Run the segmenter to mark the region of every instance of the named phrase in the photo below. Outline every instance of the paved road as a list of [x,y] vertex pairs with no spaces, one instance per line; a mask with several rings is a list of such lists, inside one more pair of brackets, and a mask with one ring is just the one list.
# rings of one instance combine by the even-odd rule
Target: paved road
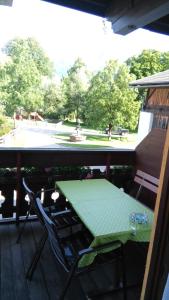
[[38,122],[35,123],[30,121],[30,123],[26,122],[17,122],[16,127],[16,129],[14,130],[9,134],[4,137],[4,141],[0,146],[3,147],[40,147],[61,148],[64,147],[57,144],[57,139],[53,137],[53,136],[59,132],[59,128],[62,124],[50,124]]
[[[75,127],[63,126],[61,122],[56,124],[44,122],[39,122],[31,121],[25,120],[27,121],[16,121],[16,129],[9,134],[4,137],[4,142],[0,144],[0,147],[30,147],[57,148],[66,148],[60,144],[56,137],[58,133],[64,133],[71,134],[75,132]],[[118,140],[112,141],[112,148],[134,148],[133,142],[132,144],[118,141]],[[105,134],[99,133],[98,131],[94,130],[83,129],[82,131],[84,135],[89,135],[108,136]]]
[[[66,147],[59,145],[61,144],[57,144],[57,138],[53,137],[59,133],[66,133],[71,135],[71,134],[75,132],[75,127],[64,126],[63,127],[62,122],[56,123],[38,122],[26,120],[23,121],[16,121],[16,129],[14,130],[9,134],[4,137],[4,142],[0,144],[0,147],[41,147],[60,148],[64,148]],[[86,135],[94,134],[98,134],[98,131],[94,130],[83,129],[83,135],[88,134]]]

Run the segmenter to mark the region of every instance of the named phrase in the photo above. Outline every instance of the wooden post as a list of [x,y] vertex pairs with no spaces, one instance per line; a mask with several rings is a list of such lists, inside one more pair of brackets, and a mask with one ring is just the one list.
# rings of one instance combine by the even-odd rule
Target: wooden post
[[110,178],[110,169],[111,155],[109,152],[107,155],[106,168],[106,176],[109,181]]
[[141,300],[151,300],[149,299],[161,300],[162,298],[163,291],[167,277],[169,268],[169,264],[168,260],[166,256],[166,250],[169,249],[169,241],[168,237],[169,227],[169,128],[168,128],[166,136],[161,169],[160,175],[160,179],[156,202],[155,210],[154,215],[154,223],[151,235],[151,238],[147,258],[146,268],[145,273],[142,290],[141,296]]
[[21,201],[21,154],[19,151],[17,154],[17,171],[16,175],[17,179],[17,192],[16,207],[16,223],[18,226],[19,222],[20,209]]

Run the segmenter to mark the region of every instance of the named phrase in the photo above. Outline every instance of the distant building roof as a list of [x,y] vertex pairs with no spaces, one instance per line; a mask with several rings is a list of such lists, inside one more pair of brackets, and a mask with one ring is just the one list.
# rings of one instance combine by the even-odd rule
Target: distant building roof
[[169,87],[169,70],[165,70],[167,71],[160,72],[150,76],[131,82],[130,85],[131,86],[139,88],[143,88],[158,87]]

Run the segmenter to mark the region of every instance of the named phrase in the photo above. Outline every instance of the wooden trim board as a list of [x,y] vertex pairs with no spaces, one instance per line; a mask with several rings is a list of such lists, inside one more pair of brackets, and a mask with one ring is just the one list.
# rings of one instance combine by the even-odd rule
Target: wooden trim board
[[157,195],[156,202],[154,217],[154,223],[151,235],[151,238],[148,252],[145,272],[141,296],[140,300],[148,300],[152,299],[157,300],[161,300],[162,298],[163,291],[167,277],[169,267],[166,255],[167,251],[169,248],[168,234],[169,230],[169,168],[169,128],[168,128],[164,147],[162,163],[160,175],[159,186]]

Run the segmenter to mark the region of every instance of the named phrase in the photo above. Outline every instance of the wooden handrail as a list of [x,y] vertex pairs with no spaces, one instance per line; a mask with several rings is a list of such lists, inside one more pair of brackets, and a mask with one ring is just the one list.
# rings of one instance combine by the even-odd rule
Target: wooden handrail
[[0,167],[16,167],[17,161],[18,152],[20,153],[21,159],[21,166],[26,167],[32,166],[37,167],[60,166],[66,165],[93,166],[106,166],[108,160],[110,165],[135,165],[135,156],[136,158],[135,150],[126,150],[122,149],[110,150],[95,150],[65,149],[45,149],[35,148],[31,149],[21,148],[17,148],[13,149],[9,148],[0,148]]

